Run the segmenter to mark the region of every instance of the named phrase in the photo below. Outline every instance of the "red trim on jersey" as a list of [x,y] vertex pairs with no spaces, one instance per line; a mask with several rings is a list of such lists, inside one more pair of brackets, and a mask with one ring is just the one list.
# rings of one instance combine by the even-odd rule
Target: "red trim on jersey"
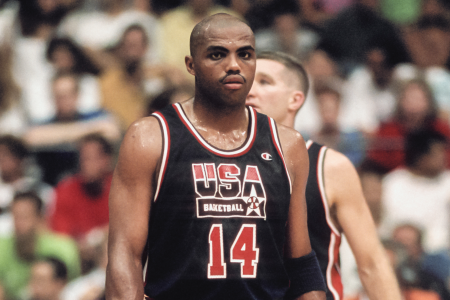
[[159,112],[154,112],[156,113],[153,113],[161,123],[161,127],[163,134],[163,159],[162,164],[160,169],[160,173],[158,179],[156,190],[154,198],[155,202],[159,194],[160,188],[162,184],[168,163],[169,158],[170,142],[170,134],[169,127],[167,121],[163,115]]
[[[343,299],[343,286],[340,272],[339,259],[339,248],[341,241],[341,237],[335,235],[334,249],[330,249],[333,253],[334,254],[330,277],[330,283],[329,283],[337,293],[339,298],[335,298],[336,300],[341,299]],[[332,247],[331,243],[329,247]],[[333,295],[335,296],[334,292]],[[329,288],[331,291],[330,287]]]
[[[343,299],[343,287],[339,267],[339,248],[341,241],[341,234],[335,227],[331,219],[325,190],[323,182],[324,180],[324,164],[327,147],[322,146],[319,151],[316,169],[316,178],[325,214],[326,222],[331,232],[330,239],[328,242],[328,257],[325,281],[329,290],[333,296],[333,299],[338,300]],[[311,140],[311,142],[309,146],[313,145]]]
[[237,157],[245,154],[251,149],[256,138],[257,124],[256,111],[252,108],[248,106],[249,115],[249,119],[250,129],[247,138],[242,146],[234,150],[222,150],[213,146],[206,141],[197,131],[185,114],[180,104],[178,103],[172,104],[181,121],[201,145],[210,152],[218,156],[225,157]]

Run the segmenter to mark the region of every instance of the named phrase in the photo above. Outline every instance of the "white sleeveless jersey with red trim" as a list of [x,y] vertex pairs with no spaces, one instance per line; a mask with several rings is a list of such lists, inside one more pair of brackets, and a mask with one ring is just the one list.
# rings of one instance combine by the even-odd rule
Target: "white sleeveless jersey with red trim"
[[340,274],[339,259],[339,248],[341,241],[341,235],[332,222],[324,187],[324,174],[323,170],[324,164],[324,160],[327,148],[310,140],[306,142],[310,163],[309,174],[306,189],[307,212],[308,218],[308,229],[312,248],[316,253],[320,265],[321,271],[327,285],[326,300],[343,300],[343,288]]
[[219,149],[206,142],[189,121],[179,103],[153,114],[160,122],[164,143],[161,169],[151,210],[148,239],[146,266],[144,271],[145,295],[158,300],[163,299],[281,299],[288,288],[289,282],[283,263],[283,247],[285,240],[285,231],[292,187],[281,150],[275,122],[266,116],[258,113],[252,108],[248,108],[249,120],[248,137],[240,148],[228,151]]

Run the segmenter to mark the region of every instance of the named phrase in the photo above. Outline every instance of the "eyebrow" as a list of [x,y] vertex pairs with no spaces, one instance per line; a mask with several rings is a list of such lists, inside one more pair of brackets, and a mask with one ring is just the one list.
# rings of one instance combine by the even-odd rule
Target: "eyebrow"
[[258,76],[265,77],[271,80],[273,80],[273,76],[265,72],[256,72],[255,77]]
[[[210,46],[208,47],[207,48],[207,52],[221,51],[224,52],[228,53],[229,51],[228,49],[222,46]],[[238,52],[243,51],[255,51],[254,47],[253,47],[250,45],[246,46],[244,46],[240,48],[237,50]]]
[[238,51],[246,51],[250,50],[251,51],[255,51],[254,47],[250,45],[246,46],[245,46],[238,49]]
[[229,50],[226,48],[221,46],[209,46],[208,48],[207,46],[207,51],[210,52],[218,51],[227,52],[228,54]]

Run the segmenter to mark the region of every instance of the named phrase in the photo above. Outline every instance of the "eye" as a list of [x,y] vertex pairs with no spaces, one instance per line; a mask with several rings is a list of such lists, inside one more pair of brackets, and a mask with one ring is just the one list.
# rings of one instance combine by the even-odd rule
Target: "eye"
[[246,59],[250,59],[251,57],[251,53],[249,52],[242,52],[239,54],[241,58]]
[[223,58],[223,54],[218,52],[219,53],[213,53],[209,56],[214,60],[218,60],[222,58]]
[[261,85],[267,85],[271,83],[267,80],[265,79],[260,79],[259,82]]

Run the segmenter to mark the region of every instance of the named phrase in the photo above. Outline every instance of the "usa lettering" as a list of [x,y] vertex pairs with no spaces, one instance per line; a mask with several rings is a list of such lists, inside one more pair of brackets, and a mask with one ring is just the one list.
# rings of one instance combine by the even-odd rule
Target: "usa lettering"
[[220,164],[217,166],[213,163],[198,163],[192,164],[193,180],[194,187],[197,195],[197,214],[198,218],[211,217],[219,218],[236,217],[265,218],[265,214],[266,196],[264,186],[257,166],[249,165],[245,166],[245,171],[241,173],[241,168],[234,164]]

